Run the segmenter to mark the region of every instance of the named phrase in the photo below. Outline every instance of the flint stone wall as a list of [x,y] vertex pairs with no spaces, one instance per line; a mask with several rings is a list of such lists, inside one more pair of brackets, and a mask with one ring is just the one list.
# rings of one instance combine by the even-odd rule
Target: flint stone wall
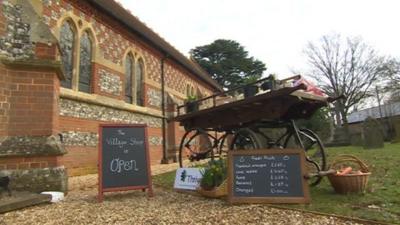
[[121,94],[122,90],[122,82],[120,78],[121,77],[117,75],[109,72],[103,69],[100,69],[99,71],[100,81],[98,85],[99,85],[101,91],[104,92],[118,96]]
[[155,90],[157,89],[149,88],[148,87],[147,94],[148,104],[156,107],[161,108],[161,104],[162,100],[161,91]]
[[162,137],[154,136],[150,136],[149,139],[149,145],[157,146],[162,145]]
[[99,134],[90,132],[70,131],[65,131],[61,133],[63,140],[63,144],[66,146],[83,146],[96,147],[98,142],[98,135]]
[[24,23],[22,20],[22,15],[25,13],[22,5],[14,5],[7,1],[3,1],[1,7],[1,11],[2,10],[7,22],[7,26],[6,33],[3,37],[0,37],[0,55],[2,55],[12,59],[28,59],[33,57],[34,53],[34,47],[30,39],[31,27],[29,23]]
[[[98,143],[98,135],[99,134],[90,132],[70,131],[65,131],[61,133],[63,141],[64,146],[73,146],[92,147],[96,147]],[[149,136],[149,145],[161,145],[162,143],[162,138],[157,136]]]
[[77,118],[104,121],[122,123],[139,123],[146,124],[150,127],[161,128],[161,119],[159,118],[137,113],[101,106],[73,100],[61,98],[60,101],[60,115],[63,116],[73,117]]

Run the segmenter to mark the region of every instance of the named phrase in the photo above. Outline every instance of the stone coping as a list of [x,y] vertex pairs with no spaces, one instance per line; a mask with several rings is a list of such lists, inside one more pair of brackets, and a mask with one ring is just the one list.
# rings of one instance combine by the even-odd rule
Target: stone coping
[[13,195],[10,197],[0,197],[0,214],[3,213],[19,209],[44,203],[50,203],[51,199],[52,199],[51,195],[43,194],[38,194],[26,192],[13,192]]
[[24,157],[33,156],[52,156],[63,155],[67,153],[61,142],[59,135],[51,135],[49,136],[6,136],[0,137],[0,158],[7,157],[13,157],[20,156]]
[[60,80],[64,80],[65,78],[61,64],[61,62],[57,60],[32,59],[20,60],[12,60],[2,57],[1,56],[0,61],[0,62],[7,66],[12,68],[15,69],[33,69],[37,70],[38,69],[51,70],[55,71],[57,75]]

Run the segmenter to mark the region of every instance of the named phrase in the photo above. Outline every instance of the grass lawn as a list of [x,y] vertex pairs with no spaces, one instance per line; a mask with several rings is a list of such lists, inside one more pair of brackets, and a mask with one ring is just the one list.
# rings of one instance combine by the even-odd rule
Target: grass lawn
[[[353,147],[355,146],[344,147],[326,148],[328,164],[332,161],[335,156],[341,154],[351,154],[356,156],[363,160],[369,167],[372,174],[370,177],[366,193],[362,194],[354,194],[342,195],[336,194],[326,178],[316,187],[311,188],[311,194],[312,200],[311,204],[305,205],[285,205],[285,206],[313,211],[361,218],[371,220],[394,223],[400,223],[400,143],[396,144],[392,144],[386,143],[384,149],[379,149],[365,150],[361,147]],[[172,189],[175,176],[175,172],[171,172],[153,177],[154,183],[169,189]]]

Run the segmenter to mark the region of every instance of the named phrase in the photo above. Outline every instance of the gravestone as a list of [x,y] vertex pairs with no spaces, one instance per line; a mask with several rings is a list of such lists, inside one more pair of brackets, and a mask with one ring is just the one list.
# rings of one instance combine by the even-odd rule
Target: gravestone
[[362,132],[354,132],[350,134],[350,139],[352,147],[353,146],[363,146],[364,143],[363,138]]
[[325,144],[325,146],[329,147],[346,146],[350,145],[351,144],[349,134],[348,128],[344,127],[336,127],[333,132],[333,137],[331,141]]
[[395,133],[393,137],[393,138],[392,142],[395,143],[396,143],[400,142],[400,118],[397,118],[393,120],[393,125]]
[[379,121],[373,118],[369,117],[363,122],[363,145],[364,149],[370,149],[383,148],[384,146],[384,137],[383,130],[382,126]]

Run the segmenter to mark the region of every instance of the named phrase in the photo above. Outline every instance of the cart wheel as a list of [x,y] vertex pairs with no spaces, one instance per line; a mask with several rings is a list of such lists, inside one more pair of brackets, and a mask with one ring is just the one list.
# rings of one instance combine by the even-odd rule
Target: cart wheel
[[265,147],[262,143],[263,143],[263,137],[252,130],[248,128],[243,128],[239,130],[234,134],[229,150],[249,149],[259,149]]
[[179,161],[180,167],[194,167],[205,164],[211,159],[213,159],[214,155],[212,149],[213,151],[213,145],[210,139],[212,137],[208,133],[202,130],[192,129],[187,131],[183,137],[180,144],[179,153]]
[[[326,157],[323,144],[318,136],[312,131],[308,129],[300,129],[299,132],[300,138],[303,144],[305,149],[306,159],[306,167],[308,171],[312,173],[316,173],[322,170],[326,170]],[[299,147],[299,143],[295,139],[294,133],[290,133],[287,137],[284,143],[284,148]],[[315,186],[320,183],[323,177],[314,177],[309,180],[310,186]]]
[[218,151],[219,151],[219,155],[222,157],[226,156],[232,142],[234,135],[231,133],[226,133],[220,138],[219,142]]

